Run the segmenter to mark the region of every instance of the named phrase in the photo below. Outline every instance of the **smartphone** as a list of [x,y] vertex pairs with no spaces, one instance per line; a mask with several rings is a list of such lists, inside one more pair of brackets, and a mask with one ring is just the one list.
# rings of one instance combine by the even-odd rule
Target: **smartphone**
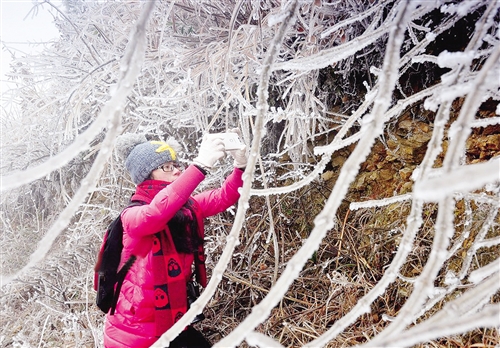
[[211,134],[211,136],[217,137],[222,139],[224,142],[225,150],[239,150],[245,147],[244,143],[240,140],[240,139],[238,134],[233,132],[229,132],[227,133],[219,133]]

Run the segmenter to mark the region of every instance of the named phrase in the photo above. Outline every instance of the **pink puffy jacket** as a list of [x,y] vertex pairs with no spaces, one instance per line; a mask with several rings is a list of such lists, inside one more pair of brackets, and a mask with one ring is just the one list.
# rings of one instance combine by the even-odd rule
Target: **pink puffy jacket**
[[[122,263],[134,252],[138,256],[137,260],[126,276],[124,280],[114,316],[107,314],[104,332],[104,344],[106,348],[117,347],[150,347],[157,339],[155,335],[154,279],[152,271],[152,234],[165,229],[167,223],[190,197],[198,204],[198,213],[202,216],[197,216],[199,228],[203,230],[203,218],[217,214],[224,211],[237,202],[239,195],[238,190],[242,185],[242,170],[236,169],[227,177],[221,188],[207,191],[191,196],[198,185],[204,178],[204,174],[191,164],[181,176],[156,194],[147,205],[130,207],[124,210],[121,216],[124,229]],[[185,274],[186,280],[191,279],[191,266],[195,260],[192,254],[180,254],[182,263],[181,268],[189,271]]]

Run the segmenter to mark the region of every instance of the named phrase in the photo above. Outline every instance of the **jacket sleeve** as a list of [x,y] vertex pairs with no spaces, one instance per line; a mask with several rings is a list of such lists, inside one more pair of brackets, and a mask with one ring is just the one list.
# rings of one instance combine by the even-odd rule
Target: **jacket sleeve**
[[203,219],[204,218],[214,215],[224,211],[237,202],[240,196],[238,190],[243,184],[242,178],[243,170],[235,168],[231,174],[226,179],[221,187],[217,189],[205,191],[193,197],[199,204]]
[[149,204],[140,206],[131,207],[124,210],[121,216],[124,227],[130,237],[134,238],[138,238],[153,234],[165,228],[165,225],[186,202],[199,184],[205,177],[203,173],[191,164],[179,178],[160,191],[152,200]]

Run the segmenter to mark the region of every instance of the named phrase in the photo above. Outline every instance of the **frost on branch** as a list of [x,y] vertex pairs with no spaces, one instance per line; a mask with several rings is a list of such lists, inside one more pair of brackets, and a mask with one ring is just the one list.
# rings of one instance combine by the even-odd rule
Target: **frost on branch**
[[[203,310],[209,319],[197,325],[218,346],[349,346],[358,344],[404,346],[461,344],[493,346],[500,344],[498,329],[500,231],[500,182],[499,3],[487,0],[456,2],[400,1],[376,3],[344,1],[158,1],[145,32],[144,62],[133,78],[119,85],[134,63],[127,63],[127,50],[135,41],[129,36],[146,3],[136,2],[38,3],[55,11],[61,39],[38,57],[17,56],[8,77],[19,85],[2,96],[2,180],[2,274],[12,274],[26,266],[30,257],[38,263],[2,289],[1,345],[102,346],[102,318],[93,306],[92,265],[105,226],[122,209],[134,188],[112,148],[114,133],[145,134],[148,139],[174,137],[182,144],[181,158],[187,162],[196,155],[201,132],[220,132],[239,126],[251,153],[240,204],[207,222],[207,260],[213,279],[191,312],[165,335],[163,343],[171,340],[196,312]],[[216,186],[231,169],[231,161],[224,159],[199,189]],[[56,237],[49,252],[35,251],[38,242]],[[114,102],[120,96],[127,95],[120,113]],[[122,128],[106,123],[119,115]],[[19,315],[12,319],[13,307]]]

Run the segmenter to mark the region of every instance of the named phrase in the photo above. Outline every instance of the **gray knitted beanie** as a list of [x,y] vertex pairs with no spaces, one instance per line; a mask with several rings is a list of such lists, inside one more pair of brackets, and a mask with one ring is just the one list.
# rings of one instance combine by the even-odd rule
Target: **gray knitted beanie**
[[156,169],[161,165],[165,163],[178,161],[177,156],[177,152],[181,148],[178,142],[172,138],[168,138],[167,142],[159,141],[147,141],[145,134],[136,134],[131,133],[118,136],[116,143],[116,149],[119,155],[125,162],[126,169],[130,174],[132,180],[135,184],[139,184],[146,180],[150,177],[152,171]]

